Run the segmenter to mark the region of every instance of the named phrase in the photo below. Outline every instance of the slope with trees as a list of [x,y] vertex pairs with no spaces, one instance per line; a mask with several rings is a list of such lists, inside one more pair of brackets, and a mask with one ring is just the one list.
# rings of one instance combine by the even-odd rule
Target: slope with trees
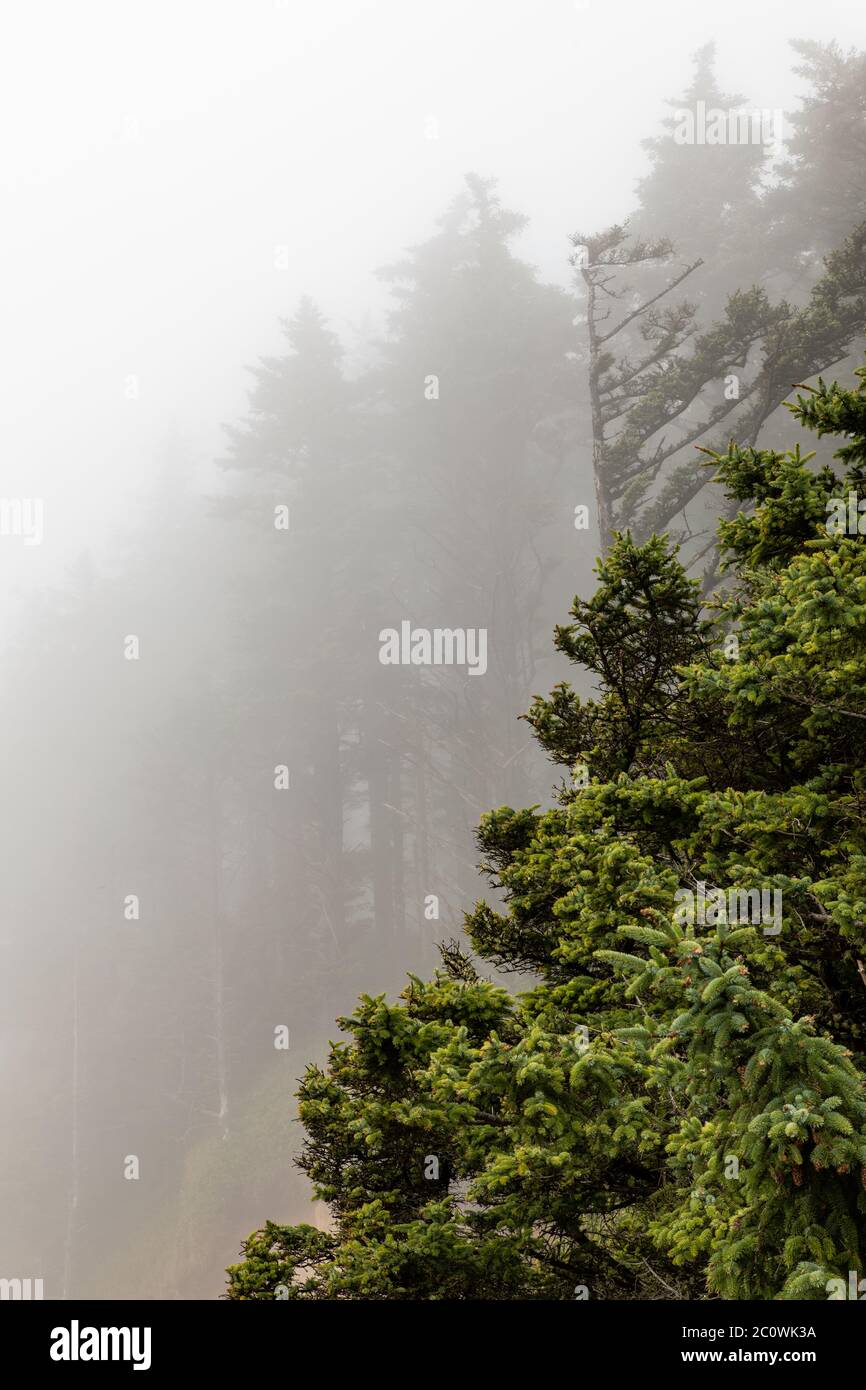
[[[838,442],[833,465],[812,469],[808,455],[735,446],[714,457],[717,480],[741,510],[718,528],[728,581],[707,606],[664,537],[616,537],[591,600],[576,600],[556,645],[599,677],[599,697],[582,701],[566,683],[534,702],[526,718],[565,776],[552,810],[500,808],[483,818],[478,837],[489,876],[506,893],[503,911],[479,902],[465,922],[480,961],[533,976],[517,997],[487,978],[460,945],[443,948],[443,967],[430,982],[412,978],[399,1002],[364,996],[325,1068],[310,1067],[299,1094],[308,1139],[302,1163],[334,1215],[333,1231],[268,1224],[245,1242],[243,1262],[229,1269],[229,1298],[515,1298],[630,1297],[826,1298],[829,1281],[862,1267],[866,1240],[866,1059],[864,762],[866,731],[866,541],[828,525],[833,499],[862,491],[866,466],[866,368],[856,391],[822,383],[790,407],[803,427]],[[693,905],[713,889],[780,892],[779,925]]]

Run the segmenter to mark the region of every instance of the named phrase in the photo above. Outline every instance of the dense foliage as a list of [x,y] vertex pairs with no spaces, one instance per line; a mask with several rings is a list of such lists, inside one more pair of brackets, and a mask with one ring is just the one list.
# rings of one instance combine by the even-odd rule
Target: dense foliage
[[[309,1067],[299,1095],[308,1140],[301,1163],[334,1217],[331,1231],[268,1224],[245,1242],[243,1262],[229,1269],[229,1298],[359,1299],[643,1297],[826,1298],[827,1281],[864,1268],[866,1217],[866,834],[866,542],[857,527],[856,500],[866,484],[866,367],[858,390],[820,383],[790,407],[803,427],[839,441],[834,466],[810,466],[811,455],[738,447],[710,455],[716,479],[740,510],[718,530],[727,580],[706,606],[664,536],[638,544],[622,532],[598,568],[598,588],[556,633],[557,648],[597,676],[597,696],[586,701],[563,683],[524,716],[564,776],[550,810],[498,808],[484,817],[477,836],[500,906],[479,903],[465,920],[475,957],[504,971],[530,974],[520,995],[481,975],[473,956],[452,942],[433,980],[411,979],[399,1002],[363,996],[325,1068]],[[854,494],[853,534],[830,524],[834,501]],[[745,910],[750,890],[781,904],[776,915]]]

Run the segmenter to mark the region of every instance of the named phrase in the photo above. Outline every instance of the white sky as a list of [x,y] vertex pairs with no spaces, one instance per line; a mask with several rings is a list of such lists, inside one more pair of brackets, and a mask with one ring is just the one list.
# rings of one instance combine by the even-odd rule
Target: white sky
[[[372,270],[427,234],[469,169],[498,176],[504,201],[533,218],[521,250],[551,278],[567,281],[567,232],[600,226],[628,212],[645,159],[639,145],[690,77],[689,54],[714,37],[721,83],[760,107],[791,107],[800,84],[790,71],[789,37],[816,37],[866,47],[866,23],[850,0],[705,3],[567,0],[135,0],[6,0],[0,19],[0,98],[3,138],[0,366],[0,496],[45,498],[45,544],[27,549],[6,537],[0,547],[0,581],[22,592],[57,577],[84,548],[103,555],[119,545],[137,504],[163,476],[159,448],[175,432],[189,442],[191,463],[220,449],[220,423],[242,412],[248,381],[242,365],[279,346],[277,320],[307,291],[343,331],[382,298]],[[140,399],[124,399],[124,378],[138,375]],[[289,247],[289,269],[274,269],[274,246]],[[439,140],[424,137],[430,114],[439,121]]]

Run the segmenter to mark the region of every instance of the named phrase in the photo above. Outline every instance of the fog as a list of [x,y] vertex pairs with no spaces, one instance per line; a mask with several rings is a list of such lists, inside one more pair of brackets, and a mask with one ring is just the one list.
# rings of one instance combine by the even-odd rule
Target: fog
[[[3,15],[2,497],[40,501],[41,534],[3,526],[2,814],[0,1276],[44,1278],[46,1297],[217,1297],[243,1237],[264,1219],[326,1221],[291,1159],[301,1141],[292,1092],[307,1063],[321,1057],[359,991],[398,990],[408,971],[429,971],[484,886],[472,829],[488,807],[545,803],[556,778],[516,716],[568,672],[551,641],[576,592],[589,593],[599,539],[581,285],[571,242],[633,215],[646,234],[699,241],[687,177],[659,211],[637,188],[653,164],[646,146],[692,80],[694,52],[713,41],[718,86],[767,111],[796,111],[808,87],[789,39],[865,48],[863,20],[849,3],[586,3],[206,0],[38,2]],[[731,292],[755,283],[804,304],[826,255],[866,216],[862,183],[833,226],[813,218],[793,251],[797,217],[783,209],[779,242],[745,249],[732,233],[688,250],[705,261],[694,295],[708,324]],[[470,634],[463,660],[383,663],[380,633],[406,623]],[[471,636],[484,629],[485,657],[473,674]],[[758,185],[765,196],[781,178],[771,159]],[[588,531],[575,530],[576,505],[591,509]]]

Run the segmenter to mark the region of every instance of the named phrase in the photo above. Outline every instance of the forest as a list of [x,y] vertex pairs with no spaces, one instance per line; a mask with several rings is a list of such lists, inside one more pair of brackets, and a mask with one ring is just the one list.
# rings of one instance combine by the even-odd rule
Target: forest
[[[397,1000],[365,992],[323,1064],[310,1064],[298,1092],[305,1139],[299,1163],[330,1215],[325,1225],[265,1223],[244,1242],[243,1261],[228,1268],[231,1299],[786,1299],[846,1297],[848,1271],[862,1269],[866,1234],[864,734],[866,714],[866,561],[857,507],[866,476],[866,365],[842,386],[820,374],[863,347],[864,231],[860,208],[818,265],[814,243],[792,234],[818,141],[846,124],[844,78],[861,61],[802,45],[800,57],[815,94],[797,128],[783,177],[764,193],[752,145],[713,173],[696,212],[703,236],[682,248],[663,232],[659,211],[672,180],[689,181],[694,213],[697,140],[655,139],[638,212],[628,223],[573,237],[587,346],[569,359],[588,381],[599,558],[591,597],[575,598],[554,645],[592,685],[588,696],[563,679],[520,716],[561,774],[548,808],[501,806],[483,813],[475,838],[494,899],[464,912],[464,936],[439,944],[441,963],[426,979],[413,974]],[[486,292],[506,253],[506,220],[490,185],[471,177],[457,214],[464,256],[450,267],[465,302],[499,315]],[[534,581],[524,573],[506,596],[488,595],[494,672],[520,614],[532,670],[536,611],[523,606]],[[528,444],[558,456],[575,434],[567,398],[533,423]],[[711,49],[701,50],[683,106],[732,106],[716,88]],[[484,709],[450,736],[474,752],[508,710]],[[500,467],[498,431],[516,404],[491,401],[487,449]],[[680,287],[709,259],[726,267],[686,300]],[[784,451],[770,440],[806,431],[823,441],[822,463],[795,438]],[[513,568],[522,538],[514,535],[508,558],[492,548],[492,564]],[[437,418],[432,430],[440,455],[457,450]],[[769,258],[759,268],[751,253],[759,225]],[[401,661],[430,666],[430,649],[405,651]],[[429,719],[405,703],[400,712],[414,726]],[[482,763],[496,766],[502,745],[488,743]],[[413,826],[419,810],[391,793]],[[497,694],[521,688],[517,670]]]
[[[628,126],[641,177],[606,171],[625,216],[578,222],[562,169],[543,170],[562,210],[552,275],[526,255],[532,208],[512,207],[494,159],[466,170],[412,245],[382,230],[365,312],[317,294],[269,292],[273,337],[233,365],[247,404],[211,415],[223,443],[207,457],[188,443],[185,417],[170,421],[114,549],[81,548],[56,581],[30,593],[8,631],[3,683],[2,1012],[13,1064],[3,1082],[3,1273],[41,1278],[51,1298],[286,1300],[791,1300],[847,1297],[849,1271],[866,1271],[866,94],[866,51],[833,40],[781,34],[774,56],[798,95],[784,112],[764,90],[738,93],[713,41],[694,45],[661,115]],[[34,551],[57,532],[49,498]],[[3,511],[3,546],[22,532]],[[345,238],[364,211],[347,205]]]

